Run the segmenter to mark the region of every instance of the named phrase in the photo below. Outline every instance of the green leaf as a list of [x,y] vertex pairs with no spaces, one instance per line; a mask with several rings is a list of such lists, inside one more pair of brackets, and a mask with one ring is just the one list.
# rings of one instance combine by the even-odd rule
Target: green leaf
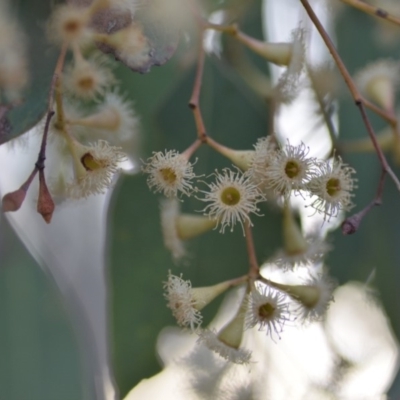
[[0,338],[0,376],[1,398],[12,400],[32,399],[51,400],[69,400],[82,398],[84,391],[83,375],[81,354],[71,322],[57,287],[30,256],[3,217],[1,222],[0,287],[0,318],[2,326]]
[[46,22],[50,14],[51,8],[50,2],[44,2],[41,0],[30,0],[32,1],[20,2],[15,7],[20,25],[22,27],[28,43],[28,60],[30,79],[29,83],[25,91],[23,92],[21,101],[15,105],[1,106],[4,111],[4,107],[8,107],[7,113],[0,116],[0,144],[4,143],[24,133],[37,124],[39,120],[43,117],[47,109],[49,91],[58,51],[49,45],[46,34],[45,29]]

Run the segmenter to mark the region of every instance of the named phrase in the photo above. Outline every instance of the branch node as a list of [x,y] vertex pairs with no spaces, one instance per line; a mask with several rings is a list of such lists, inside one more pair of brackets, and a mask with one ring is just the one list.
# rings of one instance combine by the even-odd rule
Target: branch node
[[383,18],[385,18],[385,20],[388,16],[388,12],[382,9],[378,8],[376,11],[376,16]]

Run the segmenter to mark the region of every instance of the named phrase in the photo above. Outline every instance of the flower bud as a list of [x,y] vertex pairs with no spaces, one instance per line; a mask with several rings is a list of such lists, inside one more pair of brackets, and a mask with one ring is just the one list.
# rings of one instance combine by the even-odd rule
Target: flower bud
[[251,166],[253,162],[255,151],[253,150],[235,150],[222,145],[213,140],[212,138],[208,137],[207,140],[207,144],[211,146],[215,150],[233,162],[237,166],[244,171],[248,170]]
[[284,247],[286,254],[293,255],[306,252],[308,244],[295,220],[289,205],[285,205],[283,212],[283,231]]
[[17,211],[21,206],[26,196],[26,191],[21,188],[13,192],[7,193],[4,197],[3,195],[2,204],[2,208],[3,212],[8,212]]
[[54,202],[51,195],[49,191],[45,180],[44,171],[40,169],[39,174],[39,194],[37,206],[37,212],[42,215],[43,218],[48,225],[51,221],[52,217],[55,207]]
[[199,342],[203,343],[211,350],[217,353],[222,357],[231,362],[238,364],[248,364],[251,357],[251,352],[243,348],[240,348],[243,336],[247,301],[246,303],[246,296],[242,301],[240,308],[235,316],[219,333],[209,330],[202,331],[199,335]]
[[237,32],[236,38],[256,53],[267,59],[269,61],[275,64],[280,65],[289,65],[292,55],[292,50],[293,46],[292,43],[272,43],[260,41],[249,36],[241,32]]
[[211,286],[206,287],[192,288],[191,282],[189,280],[185,281],[180,276],[176,276],[169,273],[168,280],[164,285],[164,289],[166,290],[165,296],[168,301],[168,305],[177,321],[178,325],[183,326],[189,326],[193,331],[201,325],[202,319],[201,310],[218,296],[232,286],[232,281],[227,281]]
[[333,299],[332,292],[336,286],[336,282],[329,278],[326,273],[322,273],[307,280],[304,285],[290,285],[269,281],[269,285],[284,292],[294,300],[300,304],[300,308],[298,309],[300,320],[307,321],[313,321],[322,319],[330,303]]
[[198,236],[214,228],[217,224],[217,220],[214,220],[207,217],[189,214],[182,214],[177,217],[176,222],[177,232],[180,239],[185,240]]
[[399,83],[399,77],[400,67],[398,62],[388,59],[386,60],[378,60],[378,61],[368,65],[355,75],[355,81],[361,92],[384,109],[391,112],[394,108],[395,90]]

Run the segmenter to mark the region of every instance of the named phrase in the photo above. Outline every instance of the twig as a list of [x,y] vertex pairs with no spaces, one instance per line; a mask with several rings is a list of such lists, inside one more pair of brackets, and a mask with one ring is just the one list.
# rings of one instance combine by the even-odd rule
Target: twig
[[382,171],[380,180],[378,186],[377,195],[370,205],[359,214],[359,218],[363,218],[372,207],[371,204],[376,205],[377,201],[381,205],[382,199],[382,192],[386,173],[391,177],[397,188],[400,192],[400,182],[390,167],[384,154],[379,144],[375,133],[367,115],[365,109],[365,100],[360,94],[351,76],[338,53],[332,41],[327,33],[307,0],[300,0],[311,20],[315,26],[332,56],[350,91],[356,105],[359,109],[363,120],[378,157],[380,162]]
[[[400,192],[400,183],[397,177],[388,164],[387,160],[379,144],[375,133],[369,119],[368,118],[365,109],[364,104],[361,100],[360,102],[356,104],[360,110],[362,117],[364,123],[370,136],[371,140],[373,143],[382,167],[383,172],[388,174],[391,177],[397,188]],[[379,185],[382,183],[380,181]]]
[[54,115],[53,106],[54,93],[56,88],[59,83],[59,78],[61,74],[64,65],[67,48],[66,44],[64,44],[61,49],[56,65],[52,79],[49,92],[48,103],[48,109],[47,113],[45,126],[42,138],[40,150],[38,156],[37,161],[34,166],[40,170],[44,169],[44,163],[46,156],[46,149],[48,133],[51,119]]
[[194,117],[197,130],[197,135],[199,139],[202,143],[205,143],[207,139],[207,135],[200,107],[200,96],[204,67],[205,57],[205,53],[202,41],[203,37],[203,30],[200,36],[201,40],[200,40],[198,61],[196,75],[193,88],[192,94],[189,103],[189,107],[192,109]]
[[400,26],[400,19],[394,16],[390,15],[387,11],[375,6],[368,4],[363,1],[357,0],[341,0],[342,2],[347,4],[355,8],[368,14],[385,20]]
[[382,194],[384,186],[384,182],[386,177],[386,171],[382,170],[376,195],[374,199],[363,209],[359,212],[345,219],[341,226],[342,232],[345,235],[353,234],[358,230],[361,223],[363,219],[373,207],[382,205]]
[[253,236],[251,228],[250,223],[251,222],[247,221],[245,223],[244,229],[245,227],[245,233],[247,249],[249,260],[249,272],[248,274],[250,278],[254,280],[258,278],[259,274],[259,267],[256,256],[254,243]]
[[364,98],[363,97],[363,102],[366,108],[370,109],[372,111],[385,120],[392,126],[397,125],[397,119],[395,115],[384,110],[377,106],[373,103]]

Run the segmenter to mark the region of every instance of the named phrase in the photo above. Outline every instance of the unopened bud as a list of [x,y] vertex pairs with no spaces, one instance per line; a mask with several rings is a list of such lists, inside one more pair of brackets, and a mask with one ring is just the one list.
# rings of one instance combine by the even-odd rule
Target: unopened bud
[[244,171],[248,170],[251,166],[253,162],[254,158],[255,152],[254,150],[235,150],[228,147],[222,145],[212,139],[213,138],[207,137],[207,144],[215,150],[233,162],[237,166]]
[[210,286],[195,288],[191,288],[191,293],[194,304],[193,306],[199,311],[203,309],[207,305],[211,303],[214,299],[225,291],[232,286],[232,281],[226,281]]
[[246,296],[242,302],[241,306],[236,315],[217,335],[219,340],[225,344],[225,345],[234,349],[238,349],[240,346],[242,341],[245,324],[244,326],[245,320],[247,303],[246,302]]
[[51,221],[52,217],[55,207],[54,202],[48,189],[45,179],[43,170],[39,170],[39,194],[37,206],[37,212],[42,215],[43,218],[48,225]]
[[176,222],[176,226],[179,238],[182,240],[186,240],[200,235],[214,228],[217,224],[217,220],[214,220],[207,217],[189,214],[182,214],[177,217]]
[[21,188],[13,192],[8,193],[3,197],[2,202],[2,208],[3,212],[8,212],[17,211],[21,206],[26,196],[26,191]]
[[273,287],[285,293],[294,300],[301,304],[302,308],[300,318],[306,320],[318,320],[323,317],[330,303],[333,299],[332,293],[337,284],[325,274],[320,274],[322,275],[312,277],[303,285],[290,285],[269,281],[268,284]]
[[109,107],[99,112],[80,119],[68,121],[72,124],[74,124],[92,128],[103,129],[111,131],[115,131],[119,129],[121,122],[121,117],[115,108]]
[[394,95],[394,86],[391,80],[384,76],[378,76],[370,80],[367,85],[365,90],[367,95],[384,109],[389,111],[393,110],[395,93]]
[[240,41],[252,50],[274,64],[288,66],[290,63],[292,55],[293,45],[292,43],[271,43],[257,40],[239,31],[236,36],[239,41]]
[[35,167],[28,178],[21,186],[18,190],[9,193],[4,196],[2,200],[2,210],[5,212],[13,211],[17,211],[21,206],[26,196],[28,190],[31,183],[35,177],[38,171],[36,167]]
[[290,255],[294,255],[296,254],[303,253],[307,250],[308,246],[307,242],[304,237],[300,229],[295,220],[291,210],[289,206],[285,206],[283,212],[283,235],[285,252]]

